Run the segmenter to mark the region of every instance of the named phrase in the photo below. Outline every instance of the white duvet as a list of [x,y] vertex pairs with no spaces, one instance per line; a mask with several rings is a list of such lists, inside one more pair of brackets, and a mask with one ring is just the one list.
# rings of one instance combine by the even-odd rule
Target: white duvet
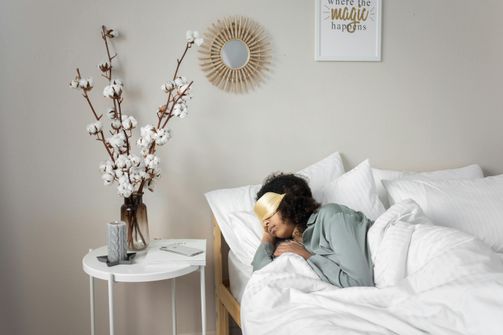
[[320,280],[303,258],[293,254],[285,254],[267,266],[253,274],[244,292],[241,305],[241,322],[244,335],[277,334],[412,334],[503,334],[503,262],[489,247],[472,237],[452,229],[431,225],[414,202],[407,201],[394,206],[379,218],[369,232],[368,239],[374,263],[376,287],[360,287],[340,289]]

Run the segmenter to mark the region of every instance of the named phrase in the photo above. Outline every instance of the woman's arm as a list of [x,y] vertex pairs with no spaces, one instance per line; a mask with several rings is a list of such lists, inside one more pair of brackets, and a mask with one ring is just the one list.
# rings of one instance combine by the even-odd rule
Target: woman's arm
[[274,256],[278,257],[284,253],[288,252],[297,254],[304,258],[318,275],[323,280],[339,287],[362,286],[366,286],[360,281],[354,278],[347,272],[336,262],[333,259],[330,255],[323,256],[315,254],[312,254],[307,250],[301,244],[294,241],[289,241],[279,244],[274,252]]
[[274,257],[278,257],[282,254],[288,252],[294,253],[301,256],[302,257],[306,260],[312,256],[312,254],[307,250],[305,248],[302,244],[297,242],[293,240],[285,242],[283,242],[277,246],[276,250],[274,252]]
[[264,229],[264,232],[261,243],[256,252],[252,261],[253,271],[259,270],[268,264],[272,262],[272,258],[274,251],[274,245],[275,239],[268,231]]

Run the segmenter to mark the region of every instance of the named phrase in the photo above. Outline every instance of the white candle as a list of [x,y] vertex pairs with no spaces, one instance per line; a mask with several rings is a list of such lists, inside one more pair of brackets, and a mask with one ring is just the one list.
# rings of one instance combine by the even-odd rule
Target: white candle
[[126,259],[127,255],[127,231],[126,224],[121,221],[115,221],[107,224],[107,235],[108,257],[108,261],[111,263],[119,262]]

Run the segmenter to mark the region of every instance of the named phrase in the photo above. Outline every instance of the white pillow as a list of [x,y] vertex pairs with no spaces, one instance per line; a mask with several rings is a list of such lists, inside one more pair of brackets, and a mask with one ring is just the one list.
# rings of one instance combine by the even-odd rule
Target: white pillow
[[230,220],[233,230],[234,237],[239,247],[232,249],[237,258],[243,263],[250,265],[252,261],[256,251],[260,244],[263,233],[263,228],[261,223],[253,211],[237,211],[239,212],[234,212],[229,215]]
[[[256,199],[256,195],[262,185],[248,185],[248,186],[210,191],[205,194],[208,203],[215,217],[225,239],[230,248],[243,263],[249,264],[247,254],[242,249],[239,238],[240,234],[249,234],[248,230],[243,232],[244,227],[248,227],[253,226],[254,220],[247,220],[244,225],[236,225],[237,220],[242,219],[250,218],[250,215],[235,215],[231,220],[231,214],[237,212],[248,212],[253,216],[252,212]],[[342,175],[344,171],[342,160],[339,153],[335,152],[317,163],[313,164],[298,172],[307,178],[315,199],[321,202],[323,198],[323,188],[331,181]]]
[[362,212],[370,219],[374,221],[382,214],[384,213],[385,209],[378,196],[369,161],[365,160],[356,167],[342,176],[332,181],[324,190],[325,196],[323,203],[336,203],[344,205],[354,210]]
[[482,170],[479,165],[474,164],[469,166],[453,169],[449,169],[427,172],[420,172],[398,171],[373,168],[372,171],[379,197],[385,208],[388,208],[390,205],[387,193],[381,180],[409,179],[434,180],[468,179],[483,178],[484,176]]
[[344,174],[345,170],[339,153],[335,152],[322,160],[305,168],[298,172],[298,174],[307,177],[314,199],[320,202],[324,199],[323,190],[328,183],[333,180]]
[[432,220],[434,224],[456,228],[479,238],[485,242],[495,250],[499,252],[503,252],[503,175],[476,179],[435,181],[431,180],[407,180],[383,181],[385,187],[394,203],[407,199],[412,199],[420,205],[426,215]]

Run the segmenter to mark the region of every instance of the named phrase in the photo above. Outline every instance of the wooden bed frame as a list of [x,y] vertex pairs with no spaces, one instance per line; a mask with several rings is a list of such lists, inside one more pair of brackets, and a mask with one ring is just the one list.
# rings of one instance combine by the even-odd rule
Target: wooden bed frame
[[216,309],[217,318],[216,323],[216,331],[217,335],[229,335],[229,314],[237,325],[241,328],[240,313],[240,304],[234,297],[230,291],[230,288],[228,272],[228,256],[229,248],[223,236],[214,216],[212,217],[214,245],[213,243],[214,253],[215,293]]

